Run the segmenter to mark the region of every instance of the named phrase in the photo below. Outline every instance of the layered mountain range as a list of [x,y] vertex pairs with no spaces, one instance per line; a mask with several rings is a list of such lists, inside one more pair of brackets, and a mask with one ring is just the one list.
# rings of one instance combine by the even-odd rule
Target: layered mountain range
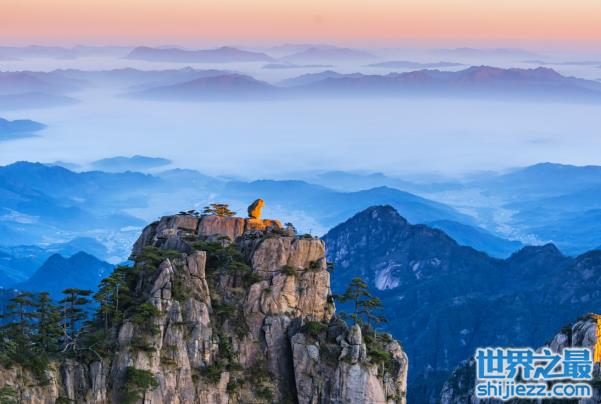
[[[188,67],[180,69],[150,70],[146,71],[130,68],[110,70],[87,70],[65,69],[47,72],[25,71],[14,71],[0,72],[0,109],[8,109],[58,106],[76,103],[77,92],[88,89],[111,88],[116,93],[132,98],[171,101],[193,101],[267,99],[300,99],[326,97],[412,97],[416,96],[466,98],[538,100],[548,102],[569,98],[573,101],[597,103],[601,98],[601,84],[596,81],[565,76],[550,68],[540,67],[532,69],[516,68],[500,68],[488,66],[473,66],[457,71],[423,69],[407,72],[396,72],[385,74],[343,73],[329,70],[288,78],[278,84],[257,79],[246,73],[217,69],[196,69]],[[172,52],[189,56],[192,51],[156,49],[150,52],[157,57]],[[266,61],[271,60],[253,52],[237,51],[241,52]],[[230,53],[234,51],[228,47],[213,51],[196,51],[205,52]],[[131,54],[147,53],[140,50]]]
[[[288,284],[291,273],[286,266],[310,268],[318,261],[325,265],[325,257],[335,265],[331,275],[322,270],[333,290],[324,296],[340,294],[354,277],[361,277],[382,301],[388,322],[382,328],[401,340],[412,365],[406,395],[411,403],[437,403],[442,390],[449,397],[465,397],[455,388],[450,393],[447,384],[466,386],[469,381],[455,382],[450,372],[462,361],[472,356],[476,346],[541,346],[564,324],[585,313],[596,310],[601,302],[596,273],[601,270],[601,251],[593,251],[574,257],[565,256],[552,244],[522,248],[506,259],[493,258],[472,248],[460,245],[442,231],[425,225],[412,225],[389,206],[376,206],[367,209],[331,230],[323,238],[325,245],[311,236],[296,236],[292,228],[284,228],[276,221],[181,214],[164,218],[146,228],[135,245],[132,257],[139,267],[150,252],[147,247],[158,248],[168,254],[170,265],[160,270],[178,271],[182,264],[171,252],[176,250],[190,257],[196,254],[201,242],[221,241],[226,237],[237,241],[232,245],[250,260],[250,267],[265,279],[257,304],[263,314],[294,313],[284,324],[293,324],[299,309],[290,310],[296,304],[308,304],[315,296],[302,296],[306,284],[297,289]],[[26,282],[14,286],[21,290],[50,290],[55,295],[73,283],[94,289],[94,283],[110,271],[110,267],[81,252],[68,259],[54,255]],[[331,385],[315,384],[315,377],[321,380],[321,372],[340,373],[326,364],[314,365],[303,360],[297,364],[312,375],[310,380],[294,375],[299,401],[314,397],[332,399]],[[220,289],[219,295],[231,296],[230,303],[252,311],[254,294],[243,298]],[[318,331],[319,350],[336,340],[340,350],[344,348],[337,339]],[[237,281],[220,274],[214,287],[237,287]],[[164,290],[170,286],[157,286],[157,281],[174,275],[161,274],[154,283],[153,290]],[[358,331],[334,331],[334,335],[347,332],[346,343],[359,337],[350,335]],[[171,382],[174,390],[195,388]],[[206,259],[212,262],[215,251],[208,249]],[[144,296],[155,296],[147,290],[135,289]],[[254,321],[251,312],[244,311],[247,321]],[[316,271],[306,270],[306,274],[294,279],[303,279]],[[341,311],[349,310],[346,304],[337,304]],[[255,324],[250,328],[266,330],[264,321],[262,328]],[[135,363],[143,364],[153,360],[147,358]],[[303,346],[311,356],[313,348],[306,348],[306,340]],[[359,362],[364,352],[357,348]],[[59,378],[55,389],[62,392]],[[94,390],[93,395],[110,393]],[[553,307],[553,315],[548,315],[548,307]],[[279,367],[274,373],[288,372]],[[299,296],[288,295],[296,289]],[[281,273],[274,266],[285,267]],[[209,394],[224,395],[223,391]],[[238,347],[243,341],[232,343]],[[170,278],[176,284],[181,281]]]
[[[271,214],[296,223],[300,231],[320,235],[363,209],[376,205],[389,204],[411,223],[425,224],[442,230],[460,244],[470,246],[497,258],[506,258],[525,244],[543,245],[552,240],[565,255],[577,255],[600,246],[601,218],[597,201],[601,184],[597,166],[581,167],[546,163],[470,181],[417,183],[381,174],[364,175],[347,172],[333,172],[316,175],[298,174],[308,180],[275,180],[243,181],[205,175],[195,170],[161,168],[169,159],[142,156],[122,157],[94,162],[87,166],[108,171],[74,171],[60,166],[23,162],[0,167],[0,246],[39,245],[43,247],[81,237],[94,237],[112,251],[99,258],[117,261],[127,259],[127,251],[143,223],[172,209],[174,204],[199,209],[216,199],[229,200],[234,210],[243,209],[245,202],[259,194],[271,202],[266,209]],[[152,170],[153,174],[123,171],[129,169]],[[85,165],[73,169],[86,170]],[[442,203],[445,199],[454,205]]]
[[44,263],[30,278],[23,282],[14,284],[11,288],[29,292],[47,292],[55,299],[60,300],[62,291],[70,287],[76,287],[87,290],[96,290],[101,280],[109,275],[113,268],[113,265],[108,264],[85,252],[79,252],[67,258],[59,254],[54,254],[47,259]]
[[332,71],[308,74],[286,80],[283,88],[242,75],[233,75],[218,77],[210,77],[198,82],[194,81],[150,89],[145,92],[131,94],[136,97],[158,99],[162,91],[166,94],[163,99],[204,100],[219,96],[223,92],[230,96],[238,92],[245,97],[251,96],[292,97],[337,97],[394,96],[398,97],[425,96],[536,99],[547,101],[559,100],[566,97],[594,102],[601,100],[601,85],[595,81],[563,76],[550,68],[522,69],[516,68],[506,69],[484,66],[477,66],[458,71],[422,70],[404,73],[391,73],[384,75],[370,75],[359,73],[343,74]]
[[188,63],[193,62],[216,63],[247,62],[260,62],[273,61],[274,59],[264,53],[248,51],[230,47],[222,47],[214,49],[200,50],[188,50],[176,48],[161,48],[137,47],[130,52],[125,58],[132,59],[161,62],[181,62]]
[[[523,248],[505,260],[493,258],[482,252],[460,245],[441,231],[422,225],[411,225],[390,206],[380,206],[367,209],[327,233],[323,238],[328,248],[327,257],[336,264],[332,284],[334,293],[341,293],[346,283],[354,276],[360,276],[374,288],[384,304],[389,322],[386,328],[401,339],[412,363],[408,395],[413,403],[436,402],[443,382],[457,364],[472,355],[477,346],[539,346],[564,324],[585,313],[597,310],[601,302],[598,273],[601,269],[601,251],[595,250],[573,258],[564,256],[553,244]],[[547,312],[553,306],[552,316]]]

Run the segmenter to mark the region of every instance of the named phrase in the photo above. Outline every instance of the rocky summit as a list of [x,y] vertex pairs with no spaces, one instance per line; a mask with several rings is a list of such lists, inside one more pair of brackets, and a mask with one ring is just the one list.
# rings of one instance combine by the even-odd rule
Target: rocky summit
[[82,345],[89,353],[51,360],[42,383],[25,366],[0,367],[0,385],[14,390],[20,402],[35,403],[73,402],[82,403],[312,403],[405,403],[408,359],[399,343],[386,334],[368,335],[357,326],[349,326],[336,315],[323,241],[314,237],[297,235],[292,226],[284,228],[278,220],[233,217],[191,213],[164,217],[146,227],[132,250],[133,267],[116,269],[112,279],[126,279],[118,293],[119,314],[105,320],[106,337],[96,344]]

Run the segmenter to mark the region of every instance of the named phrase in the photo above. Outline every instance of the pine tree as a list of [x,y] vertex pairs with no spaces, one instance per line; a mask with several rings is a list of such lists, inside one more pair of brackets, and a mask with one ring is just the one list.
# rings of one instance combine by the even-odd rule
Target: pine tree
[[91,295],[93,291],[74,288],[67,288],[62,293],[66,296],[60,302],[62,306],[61,309],[61,324],[63,332],[63,351],[71,350],[76,353],[78,349],[78,338],[81,332],[81,325],[87,318],[87,313],[85,308],[92,301],[86,297]]
[[209,206],[204,207],[203,212],[203,214],[208,215],[224,216],[227,217],[235,216],[236,212],[231,211],[228,204],[214,203]]
[[29,293],[21,293],[9,300],[10,302],[7,306],[7,312],[2,315],[3,319],[9,320],[2,328],[2,336],[12,343],[8,352],[12,359],[20,363],[26,362],[31,350],[32,323],[35,316],[33,311],[34,305],[32,298],[33,294]]
[[379,324],[387,320],[383,317],[375,313],[383,309],[380,299],[371,295],[368,290],[368,286],[366,282],[359,278],[354,278],[346,289],[344,294],[336,297],[341,303],[351,302],[353,305],[353,311],[350,315],[342,312],[343,317],[351,318],[355,324],[371,326],[375,329],[375,325]]
[[111,275],[101,281],[98,292],[94,295],[94,299],[99,303],[99,308],[97,312],[98,320],[101,321],[105,332],[108,332],[109,328],[121,321],[123,314],[120,304],[121,297],[128,294],[129,290],[124,272],[130,268],[124,267],[117,267]]
[[61,333],[60,324],[60,315],[59,308],[53,304],[48,292],[42,292],[38,294],[35,315],[36,320],[35,327],[35,332],[33,336],[33,342],[38,352],[47,354],[58,351],[59,341]]
[[0,349],[2,359],[11,362],[18,363],[32,371],[35,376],[42,382],[46,381],[45,371],[48,365],[48,360],[47,355],[36,352],[33,340],[35,335],[34,330],[36,314],[34,309],[36,305],[32,298],[34,294],[28,293],[22,293],[10,299],[10,304],[7,305],[7,312],[2,317],[13,320],[1,328]]

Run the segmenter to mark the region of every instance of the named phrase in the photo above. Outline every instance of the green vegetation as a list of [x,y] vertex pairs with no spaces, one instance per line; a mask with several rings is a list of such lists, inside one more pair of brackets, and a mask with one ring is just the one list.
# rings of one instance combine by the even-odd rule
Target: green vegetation
[[[45,383],[50,363],[71,359],[87,364],[112,356],[116,350],[118,331],[124,322],[131,322],[136,328],[129,346],[132,352],[154,353],[160,357],[163,364],[176,365],[175,354],[166,346],[157,353],[152,338],[160,331],[157,319],[164,314],[150,301],[147,292],[156,281],[160,265],[168,258],[174,270],[171,280],[171,296],[183,305],[189,298],[199,298],[191,285],[189,274],[183,270],[185,259],[181,252],[146,246],[137,256],[135,266],[119,266],[107,277],[101,281],[97,292],[72,288],[64,290],[62,299],[54,302],[46,292],[35,295],[24,293],[14,297],[3,316],[6,325],[0,327],[0,364],[6,367],[18,365],[30,370],[41,383]],[[243,387],[252,393],[257,402],[272,402],[274,395],[273,380],[263,361],[248,369],[242,369],[235,347],[240,339],[248,335],[249,329],[244,316],[243,302],[249,287],[264,279],[257,273],[253,272],[246,257],[238,247],[227,240],[201,241],[194,239],[188,244],[195,249],[205,251],[207,256],[205,269],[206,279],[212,300],[212,317],[213,335],[219,346],[213,363],[201,370],[195,370],[193,377],[200,376],[213,383],[218,382],[224,370],[230,372],[228,391],[237,392]],[[154,375],[147,371],[129,367],[126,372],[120,402],[129,403],[138,401],[159,384]],[[0,403],[11,403],[13,390],[0,388]],[[283,267],[282,272],[289,276],[298,276],[295,268]],[[188,324],[183,321],[172,326],[181,326],[184,333],[190,332]],[[318,333],[317,328],[326,326],[318,324],[307,326],[310,333]]]
[[322,269],[320,260],[315,260],[317,261],[311,261],[309,264],[309,266],[308,270],[315,272],[319,271]]
[[296,277],[298,276],[296,269],[290,266],[286,265],[282,267],[281,272],[287,276],[291,276]]
[[1,316],[7,323],[0,328],[0,361],[5,368],[18,364],[31,371],[41,384],[47,383],[46,372],[51,358],[62,356],[79,356],[86,348],[81,324],[86,318],[84,307],[91,303],[87,297],[92,292],[78,289],[66,289],[60,307],[53,305],[47,293],[41,293],[37,295],[30,293],[21,293],[11,299],[6,312]]
[[180,258],[183,254],[180,252],[175,250],[161,249],[157,247],[151,246],[145,247],[140,255],[136,257],[137,264],[142,264],[143,269],[157,269],[162,262],[167,259],[173,259]]
[[180,215],[187,216],[200,217],[200,213],[194,209],[186,211],[181,211],[177,214]]
[[218,352],[215,362],[201,370],[200,376],[213,383],[217,383],[224,371],[228,371],[231,377],[226,390],[233,396],[237,396],[242,388],[249,389],[253,392],[257,403],[263,402],[270,403],[274,400],[274,389],[271,375],[268,371],[264,361],[259,361],[249,369],[243,370],[239,363],[234,347],[236,339],[245,337],[249,332],[242,308],[246,291],[254,284],[264,279],[258,274],[253,272],[246,258],[237,246],[225,240],[207,242],[198,241],[192,245],[195,249],[205,251],[207,255],[205,271],[212,301],[213,315],[213,334],[218,341]]
[[208,215],[224,216],[227,217],[235,216],[236,212],[231,211],[228,204],[218,203],[214,203],[207,206],[203,208],[203,214]]
[[[113,353],[117,330],[126,318],[151,335],[159,331],[153,319],[160,314],[153,305],[145,301],[147,297],[132,293],[141,282],[149,282],[158,265],[167,257],[181,257],[181,253],[149,247],[143,250],[136,267],[117,266],[112,274],[100,282],[98,292],[94,294],[88,290],[70,288],[63,290],[63,297],[56,304],[45,291],[38,294],[22,293],[12,298],[2,318],[5,325],[0,327],[0,363],[7,368],[17,364],[32,372],[41,384],[47,383],[46,373],[51,360],[59,361],[70,358],[86,363],[98,360]],[[152,350],[153,348],[144,343],[143,336],[137,336],[133,348],[139,350]]]
[[94,299],[101,304],[97,314],[99,319],[103,324],[104,331],[107,333],[111,325],[122,322],[123,316],[122,307],[124,303],[122,300],[120,306],[120,297],[129,294],[129,288],[126,281],[126,271],[130,268],[126,267],[117,267],[110,276],[102,280],[100,283],[98,292],[94,295]]
[[125,377],[125,383],[122,390],[122,402],[127,404],[136,402],[141,399],[145,402],[145,394],[150,389],[154,389],[160,385],[151,372],[144,370],[137,369],[133,367],[127,367]]
[[387,321],[383,316],[376,314],[383,309],[380,299],[371,295],[366,282],[359,278],[354,278],[346,289],[344,294],[336,297],[342,303],[351,303],[353,311],[351,313],[341,312],[340,315],[343,319],[350,320],[361,327],[364,343],[366,344],[368,357],[372,363],[378,364],[382,373],[389,372],[393,372],[397,364],[390,352],[386,349],[386,345],[392,342],[390,334],[377,332],[375,327],[380,324]]
[[254,389],[257,398],[261,399],[269,403],[273,402],[274,394],[274,388],[271,375],[267,369],[267,365],[265,361],[258,361],[247,370],[247,376],[249,383]]
[[139,326],[141,330],[149,332],[155,336],[159,331],[158,326],[153,323],[153,319],[159,315],[160,311],[153,305],[150,303],[146,302],[139,305],[135,306],[133,311],[130,317],[131,322]]
[[0,389],[0,404],[19,404],[17,391],[13,388],[9,386],[5,386],[1,388]]
[[353,304],[353,310],[350,314],[345,312],[341,314],[343,318],[352,320],[354,324],[358,324],[361,326],[368,326],[377,325],[387,320],[383,317],[375,313],[383,309],[380,299],[372,296],[368,289],[368,284],[359,278],[354,278],[342,295],[337,296],[338,300],[343,303],[349,302]]
[[326,331],[328,327],[327,324],[322,323],[317,321],[306,321],[302,328],[302,332],[313,337],[314,338],[318,338],[319,334]]
[[218,362],[216,362],[202,369],[202,375],[207,378],[207,379],[213,383],[218,383],[220,380],[221,374],[224,370],[224,368],[222,364]]

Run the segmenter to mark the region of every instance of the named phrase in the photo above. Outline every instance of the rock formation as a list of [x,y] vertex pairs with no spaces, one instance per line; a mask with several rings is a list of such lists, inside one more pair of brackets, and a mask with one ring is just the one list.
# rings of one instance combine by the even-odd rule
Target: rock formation
[[227,403],[405,403],[408,360],[400,345],[387,334],[363,335],[358,327],[349,327],[336,316],[325,257],[325,242],[308,236],[298,236],[274,219],[181,215],[164,217],[146,227],[133,248],[132,257],[136,265],[127,272],[132,301],[124,310],[123,318],[114,328],[111,353],[99,359],[54,361],[47,372],[49,383],[40,386],[26,370],[17,366],[10,369],[0,368],[0,387],[7,386],[16,390],[21,402],[47,404],[58,402],[97,403],[127,402],[128,395],[136,385],[132,376],[139,372],[151,375],[157,387],[146,387],[133,402],[222,404]]
[[264,205],[264,203],[263,199],[256,199],[248,208],[248,214],[249,218],[256,219],[261,219],[261,210]]

